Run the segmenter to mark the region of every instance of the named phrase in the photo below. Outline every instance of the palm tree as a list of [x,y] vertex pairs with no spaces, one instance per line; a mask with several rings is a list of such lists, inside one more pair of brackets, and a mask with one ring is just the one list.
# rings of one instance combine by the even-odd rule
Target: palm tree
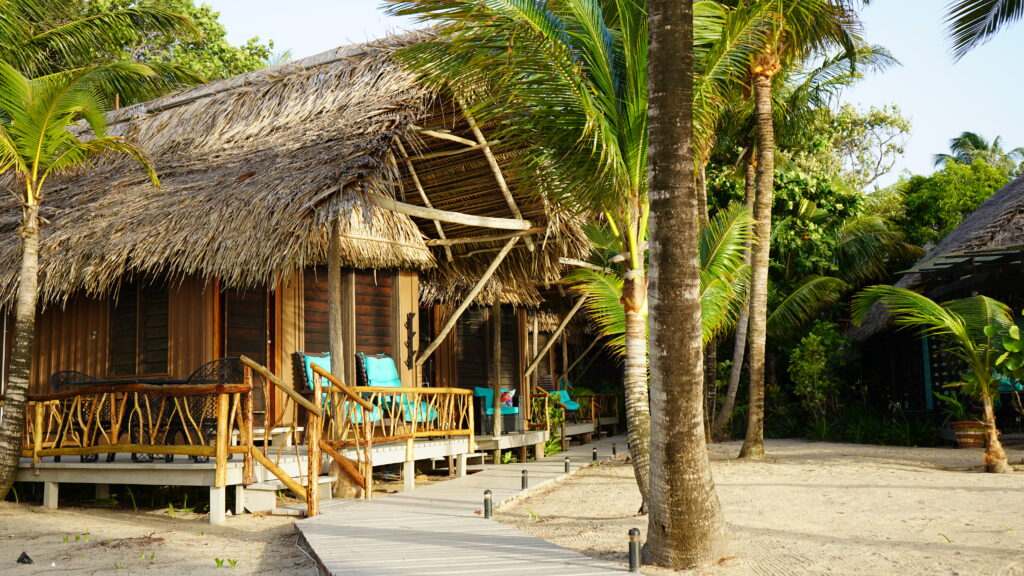
[[[130,46],[143,43],[149,35],[167,35],[186,38],[197,36],[200,32],[192,21],[173,10],[147,3],[111,8],[89,13],[80,0],[4,0],[0,22],[0,60],[7,63],[29,78],[37,78],[49,75],[92,68],[97,65],[124,60]],[[203,81],[176,64],[149,62],[148,67],[154,72],[142,77],[127,69],[111,66],[103,78],[96,80],[96,85],[123,105],[155,97],[184,86]]]
[[[98,69],[89,69],[51,75],[31,81],[9,64],[0,62],[0,172],[7,180],[11,192],[18,189],[23,211],[22,237],[23,251],[15,313],[14,341],[5,396],[5,410],[0,426],[0,499],[5,497],[14,480],[18,464],[33,345],[38,288],[40,223],[39,212],[49,178],[87,165],[96,158],[108,154],[126,154],[137,160],[149,174],[154,184],[158,185],[157,177],[149,160],[140,150],[118,137],[106,135],[103,111],[109,105],[98,86],[105,85],[112,73],[120,76],[153,74],[149,68],[140,64],[122,63]],[[91,137],[80,137],[77,129],[72,129],[81,119],[92,131]]]
[[951,154],[940,153],[933,156],[935,166],[940,167],[950,163],[971,164],[977,160],[983,160],[992,166],[1004,169],[1008,174],[1013,175],[1018,173],[1024,160],[1024,147],[1018,147],[1008,151],[1004,151],[1001,144],[1001,137],[997,136],[990,144],[983,136],[973,132],[965,131],[959,136],[950,140],[950,148]]
[[[646,503],[650,425],[646,334],[647,282],[644,248],[649,218],[648,190],[647,15],[642,1],[559,0],[541,3],[530,0],[499,0],[492,2],[436,0],[391,0],[391,11],[440,25],[441,40],[417,44],[398,55],[428,83],[453,91],[458,98],[473,103],[472,111],[480,121],[499,120],[507,129],[495,136],[507,145],[529,143],[528,169],[522,172],[543,180],[534,187],[560,206],[603,218],[625,267],[622,303],[626,325],[624,375],[629,443],[638,485]],[[697,78],[695,91],[695,110],[696,134],[714,133],[706,124],[717,116],[711,109],[722,86],[737,78],[749,52],[746,42],[752,34],[724,29],[723,9],[714,2],[701,2],[696,24],[703,42],[725,38],[731,43],[698,52],[714,72]]]
[[[706,344],[733,327],[745,294],[750,269],[745,261],[747,243],[752,236],[753,220],[748,209],[740,205],[734,205],[717,213],[700,227],[699,264],[702,344]],[[624,359],[626,350],[625,338],[626,330],[625,314],[621,303],[625,270],[615,259],[615,241],[605,227],[594,225],[588,227],[588,236],[595,247],[595,257],[591,262],[593,267],[580,267],[568,275],[576,291],[588,297],[584,307],[596,325],[605,347],[614,356]],[[643,318],[647,322],[647,311]]]
[[689,568],[722,558],[726,541],[723,515],[713,482],[705,442],[703,419],[703,390],[700,253],[698,225],[706,209],[694,179],[694,29],[692,0],[653,0],[649,2],[650,56],[649,115],[650,137],[649,193],[652,222],[650,258],[650,353],[652,414],[650,495],[647,543],[644,548],[648,562],[677,569]]
[[954,61],[958,61],[970,51],[991,39],[999,31],[1020,19],[1024,12],[1024,0],[956,0],[947,4],[945,20],[947,27],[947,34],[952,42]]
[[1012,312],[1006,305],[985,296],[975,296],[939,304],[924,296],[902,288],[882,285],[867,288],[853,299],[852,308],[854,321],[858,324],[877,301],[888,309],[892,321],[897,327],[920,330],[923,336],[935,337],[947,342],[946,351],[963,362],[970,371],[965,375],[964,390],[972,397],[980,399],[983,404],[983,419],[986,431],[986,447],[984,457],[986,472],[1012,472],[999,439],[992,399],[998,390],[993,373],[997,358],[1002,352],[997,331],[988,327],[998,327],[1001,332],[1013,325]]
[[752,257],[752,274],[748,331],[749,351],[750,395],[747,432],[740,454],[740,458],[762,458],[764,454],[763,420],[764,416],[764,382],[769,258],[774,177],[775,133],[773,118],[773,80],[786,70],[792,69],[812,55],[826,53],[836,48],[844,48],[851,57],[862,42],[857,34],[858,24],[855,15],[843,0],[761,0],[752,4],[764,10],[752,15],[769,33],[770,40],[751,61],[749,70],[752,79],[756,121],[757,173],[757,194],[755,203],[756,241]]

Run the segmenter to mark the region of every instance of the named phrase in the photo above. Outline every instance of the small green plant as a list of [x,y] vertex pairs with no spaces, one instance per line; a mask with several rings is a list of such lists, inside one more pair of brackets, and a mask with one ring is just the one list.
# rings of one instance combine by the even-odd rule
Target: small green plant
[[529,515],[529,519],[532,521],[537,521],[539,520],[539,516],[532,510],[527,508],[526,511],[527,511]]
[[235,568],[238,563],[238,559],[234,559],[224,558],[226,559],[219,558],[215,558],[216,567],[221,568],[225,567],[225,563],[231,568]]
[[173,504],[174,503],[169,502],[168,504],[168,508],[167,513],[169,517],[174,518],[175,516],[175,508]]
[[70,542],[69,541],[69,535],[65,535],[63,538],[63,542],[66,543]]
[[19,496],[16,487],[12,485],[11,489],[11,493],[13,496],[15,503],[20,503]]
[[228,559],[228,562],[231,568],[235,568],[237,566],[238,560],[234,559]]
[[115,563],[114,566],[115,570],[119,570],[124,569],[124,566],[119,563]]
[[944,417],[944,424],[957,421],[964,421],[969,419],[969,411],[966,403],[960,401],[955,393],[943,394],[937,393],[933,393],[936,399],[940,401],[940,410]]
[[138,512],[138,508],[134,494],[130,487],[126,485],[126,490],[128,494],[131,501],[134,512]]
[[224,566],[224,559],[219,558],[215,558],[214,560],[217,568],[223,568]]

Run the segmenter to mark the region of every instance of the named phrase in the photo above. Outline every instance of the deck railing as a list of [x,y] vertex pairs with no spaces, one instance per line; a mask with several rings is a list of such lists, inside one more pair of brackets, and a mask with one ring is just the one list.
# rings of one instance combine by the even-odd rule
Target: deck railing
[[[215,458],[215,487],[225,487],[228,454],[243,454],[244,477],[251,483],[252,463],[250,452],[252,433],[251,383],[196,385],[161,385],[137,384],[95,385],[57,393],[30,395],[25,406],[26,416],[22,440],[22,456],[31,458],[36,467],[42,457],[82,456],[85,461],[98,459],[100,454],[132,453],[136,458],[140,455],[188,456],[200,459]],[[238,437],[237,444],[232,445],[232,437]]]
[[550,397],[548,393],[539,394],[535,393],[529,395],[531,404],[530,416],[526,424],[529,430],[545,430],[550,428],[549,410],[550,402]]
[[602,419],[613,418],[618,422],[619,416],[619,407],[618,396],[611,394],[593,394],[590,401],[591,413],[591,417],[594,422],[596,427],[600,426]]

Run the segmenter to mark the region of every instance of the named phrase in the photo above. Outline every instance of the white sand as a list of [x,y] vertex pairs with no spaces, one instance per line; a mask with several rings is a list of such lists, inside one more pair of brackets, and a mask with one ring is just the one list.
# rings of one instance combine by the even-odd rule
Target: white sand
[[[164,509],[138,513],[106,509],[63,507],[54,511],[34,505],[0,502],[0,575],[67,574],[100,575],[112,574],[193,575],[219,575],[283,574],[301,576],[313,576],[318,573],[313,561],[297,548],[292,518],[249,515],[228,518],[225,525],[211,526],[204,515],[176,513],[172,519]],[[23,550],[36,562],[32,565],[16,565],[16,560]],[[217,569],[217,558],[223,560],[223,568]],[[236,566],[232,569],[228,560],[236,560]]]
[[[768,458],[761,462],[736,461],[739,443],[717,444],[711,450],[715,481],[726,518],[730,540],[729,556],[713,567],[685,573],[724,576],[852,575],[1024,576],[1024,450],[1007,450],[1018,473],[997,475],[980,473],[981,451],[934,448],[908,448],[786,441],[768,441]],[[495,517],[533,535],[593,556],[626,563],[627,529],[638,526],[645,534],[647,518],[633,515],[640,503],[630,465],[619,461],[590,468],[500,510]],[[670,570],[644,566],[643,574],[673,574]]]

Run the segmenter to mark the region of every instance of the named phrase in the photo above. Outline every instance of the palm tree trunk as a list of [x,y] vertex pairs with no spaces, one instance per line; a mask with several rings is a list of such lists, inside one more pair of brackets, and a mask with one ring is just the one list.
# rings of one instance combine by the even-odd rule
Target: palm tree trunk
[[740,458],[764,458],[764,386],[768,280],[773,192],[773,179],[775,146],[772,118],[771,77],[757,74],[754,78],[754,86],[757,140],[757,193],[755,203],[755,242],[752,257],[752,265],[748,335],[750,351],[749,362],[749,405],[746,437],[740,452]]
[[[734,348],[732,358],[732,362],[726,396],[713,428],[713,436],[717,438],[723,438],[730,421],[738,390],[746,348],[749,316],[749,291],[745,298],[737,322],[734,340]],[[749,209],[753,208],[756,195],[756,170],[754,161],[748,161],[746,168],[745,195],[744,204]],[[752,242],[747,242],[745,246],[745,260],[748,266],[751,260]]]
[[983,414],[985,427],[986,445],[984,456],[985,470],[991,473],[1004,473],[1013,472],[1013,468],[1009,465],[1007,457],[999,439],[999,433],[996,427],[996,420],[991,395],[985,392],[983,399]]
[[623,288],[623,304],[625,312],[625,355],[624,378],[625,401],[628,435],[628,442],[637,484],[643,500],[641,512],[646,512],[648,503],[650,423],[650,405],[648,388],[647,341],[647,324],[643,313],[647,295],[647,280],[642,270],[630,270],[625,276]]
[[693,42],[692,0],[650,0],[649,5],[649,183],[651,214],[650,253],[650,286],[651,454],[648,538],[644,548],[645,561],[679,570],[718,560],[725,551],[725,532],[722,512],[711,473],[704,434],[702,399],[703,381],[698,239],[701,207],[694,177],[692,108]]
[[718,344],[713,340],[707,344],[704,353],[704,398],[703,415],[705,438],[706,442],[710,443],[713,441],[712,430],[712,424],[715,419],[715,411],[717,403],[717,366]]
[[3,417],[0,423],[0,500],[4,499],[15,480],[20,456],[21,442],[25,413],[24,406],[27,399],[35,328],[36,304],[38,297],[38,269],[39,251],[38,205],[32,204],[25,208],[25,221],[21,233],[23,240],[23,252],[15,314],[14,346],[10,362],[10,368],[4,400]]

